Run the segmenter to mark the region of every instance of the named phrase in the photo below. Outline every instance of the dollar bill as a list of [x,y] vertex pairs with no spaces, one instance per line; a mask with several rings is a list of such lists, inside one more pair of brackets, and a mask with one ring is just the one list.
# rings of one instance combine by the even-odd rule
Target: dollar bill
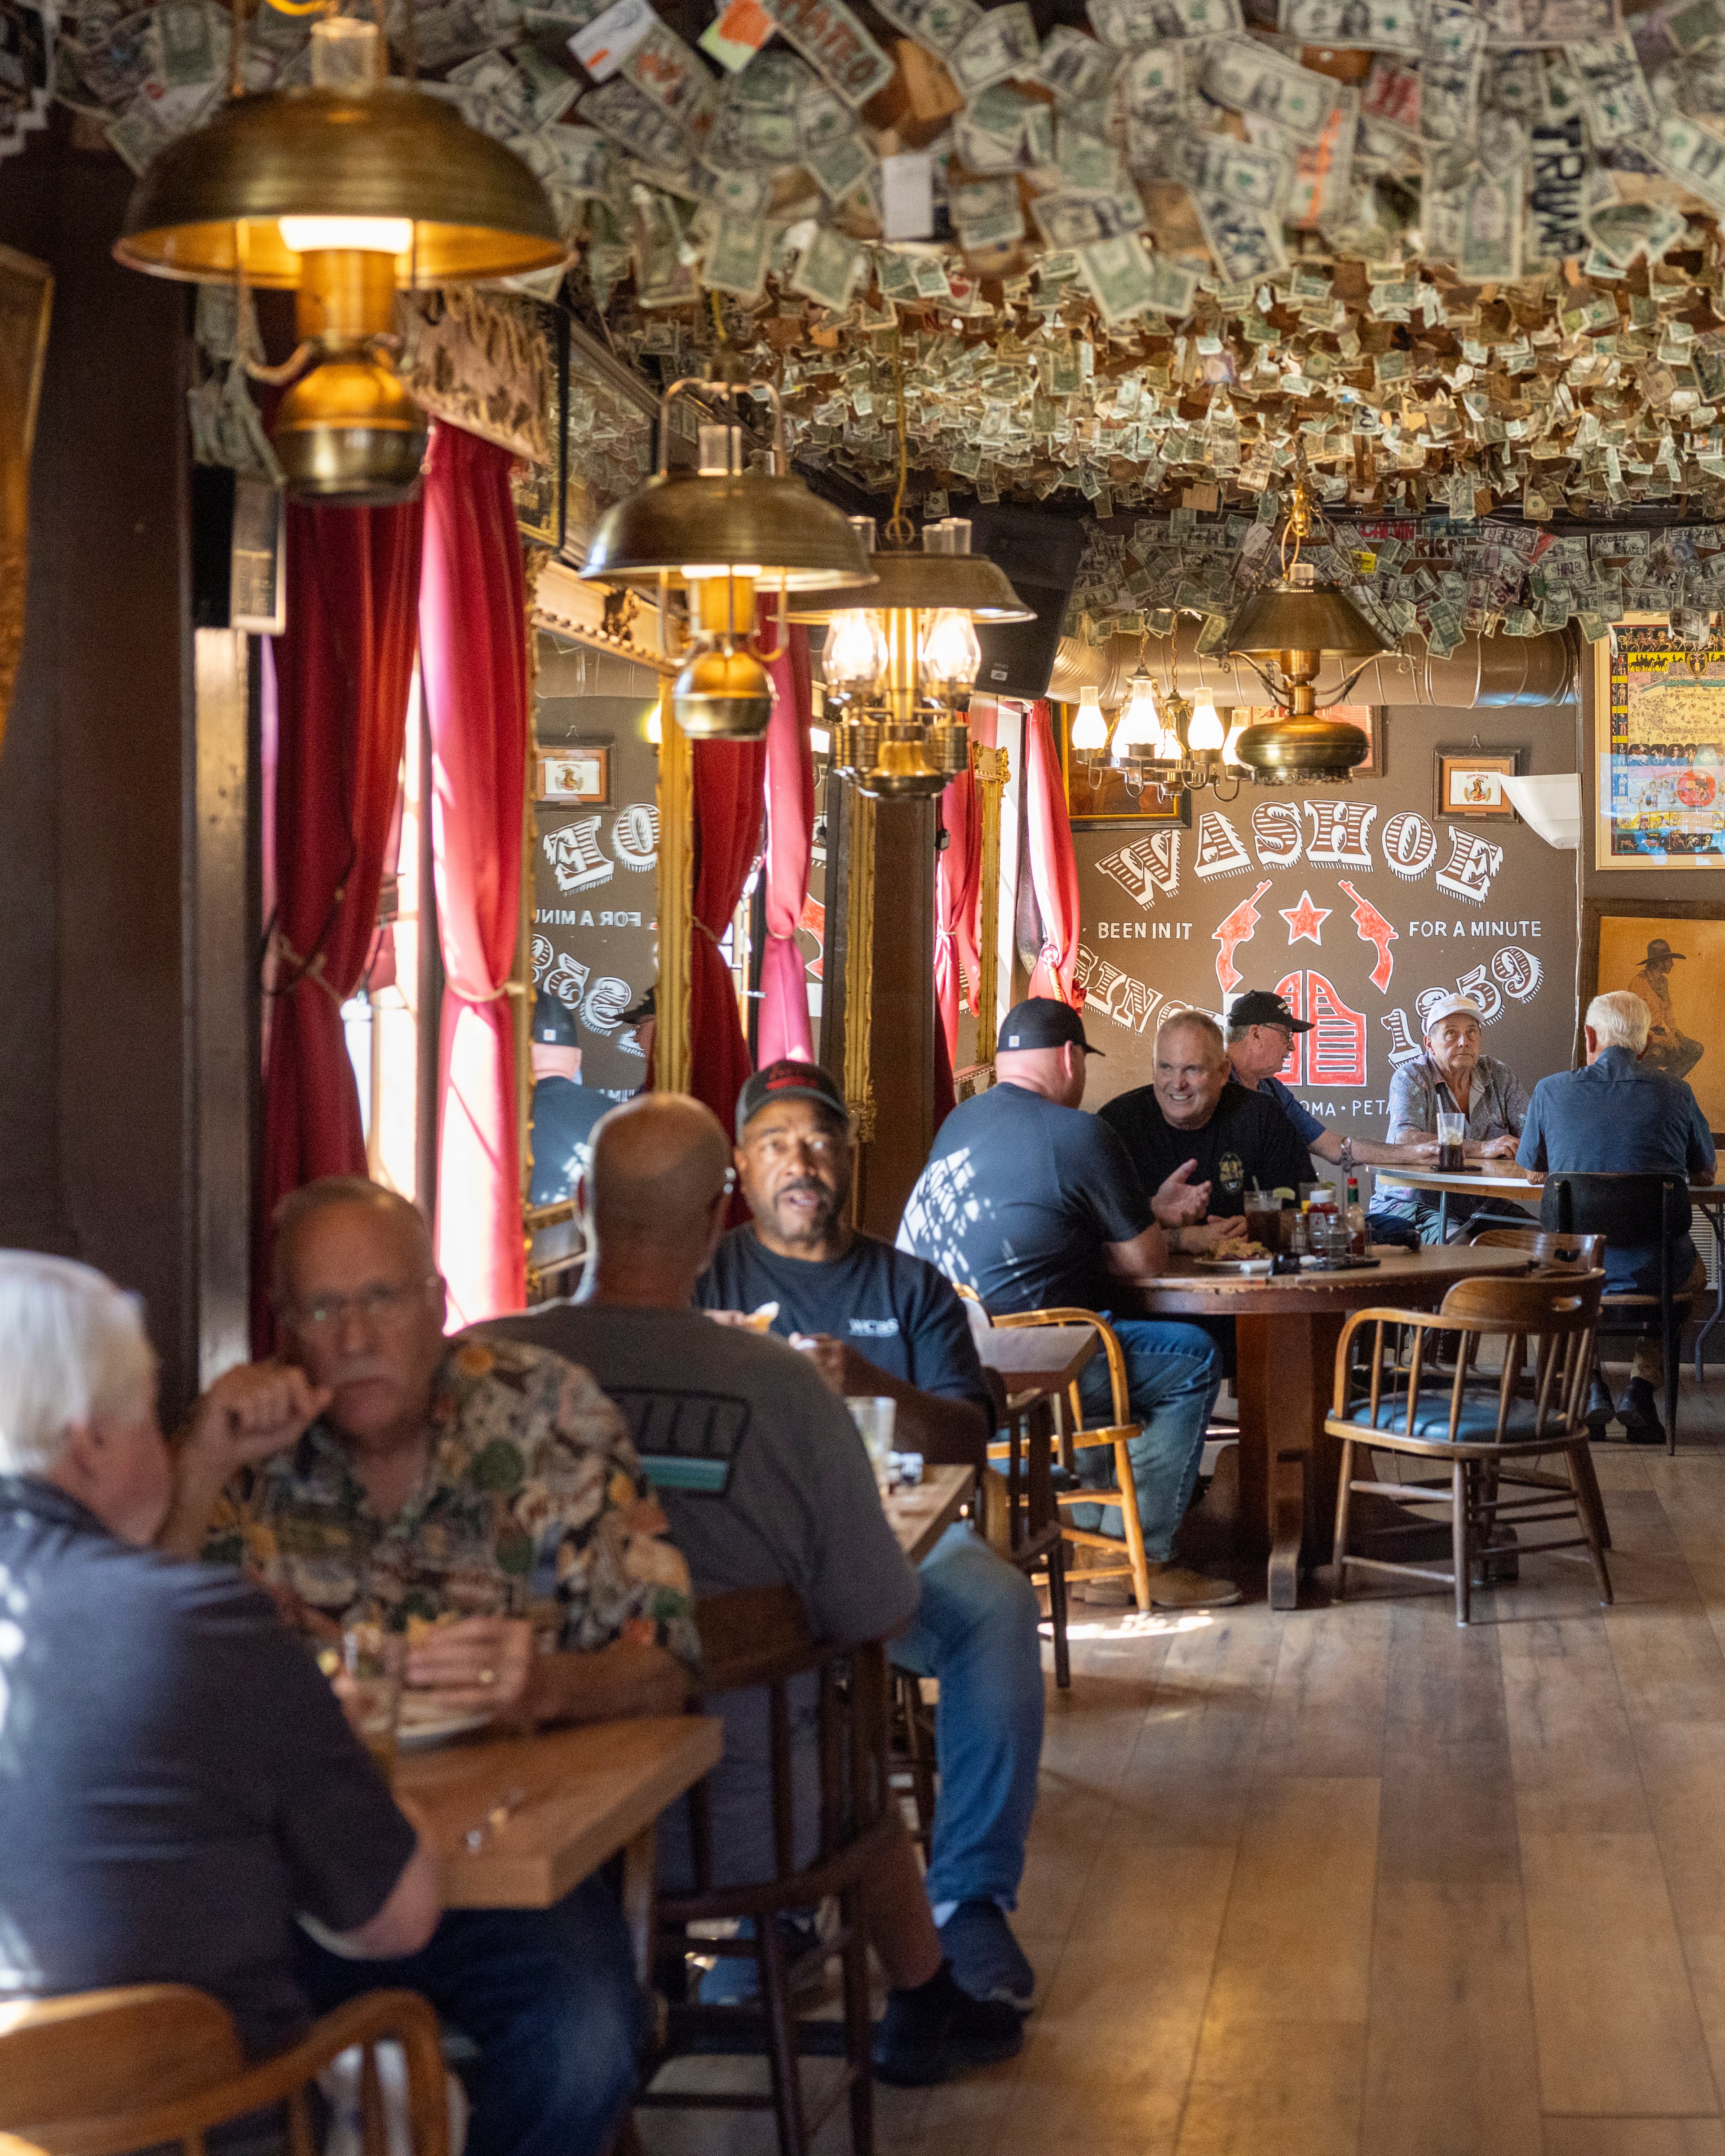
[[1147,251],[1135,235],[1127,234],[1096,241],[1076,249],[1080,274],[1109,326],[1117,326],[1149,308],[1157,287],[1156,274]]
[[126,105],[153,75],[157,63],[151,13],[141,10],[117,23],[101,42],[79,51],[77,63],[81,83],[97,103],[117,109]]
[[1384,57],[1375,58],[1361,93],[1360,111],[1363,121],[1417,137],[1420,126],[1420,69]]
[[1530,131],[1530,155],[1524,235],[1524,272],[1537,264],[1553,263],[1581,255],[1586,246],[1582,219],[1588,177],[1594,169],[1579,115],[1558,126],[1536,122]]
[[1245,28],[1239,0],[1086,0],[1086,11],[1099,38],[1106,44],[1130,51],[1181,40],[1236,34]]
[[228,39],[225,24],[218,36],[211,13],[202,0],[172,0],[155,10],[157,41],[157,67],[161,80],[167,88],[178,89],[214,83],[226,59]]
[[[866,102],[891,80],[895,65],[842,0],[758,0],[787,39],[854,110]],[[738,80],[746,80],[752,65]]]
[[793,112],[819,86],[819,78],[805,60],[784,47],[774,47],[763,50],[726,88],[728,100],[749,107]]
[[1615,268],[1625,269],[1643,254],[1650,263],[1658,262],[1683,234],[1687,222],[1681,213],[1666,203],[1611,201],[1585,208],[1583,223],[1588,237]]
[[1334,116],[1317,142],[1294,146],[1291,182],[1281,211],[1285,221],[1298,229],[1316,230],[1327,219],[1344,214],[1352,192],[1353,159],[1358,143],[1359,96],[1356,88],[1343,88]]
[[764,220],[725,216],[721,218],[702,265],[701,281],[710,289],[727,292],[750,301],[758,297],[764,288],[771,249],[771,232]]
[[582,126],[554,126],[511,139],[509,146],[547,186],[576,198],[604,198],[611,193],[614,169],[610,146],[598,131]]
[[762,172],[747,170],[709,172],[704,187],[705,198],[719,216],[747,223],[762,218],[769,203],[773,187]]
[[1684,0],[1665,16],[1663,27],[1676,50],[1686,56],[1716,44],[1725,33],[1725,11],[1717,0]]
[[1222,278],[1228,282],[1254,280],[1279,272],[1287,265],[1281,218],[1251,204],[1217,197],[1194,195],[1192,200],[1204,237]]
[[1335,110],[1339,86],[1329,78],[1315,74],[1262,44],[1230,38],[1219,41],[1208,49],[1200,81],[1204,92],[1219,104],[1273,121],[1301,141],[1317,141]]
[[993,178],[958,183],[952,187],[949,198],[950,213],[962,246],[969,253],[1016,241],[1024,236],[1026,227],[1017,182],[1013,179]]
[[816,85],[795,101],[798,147],[804,151],[813,150],[853,134],[855,125],[855,116],[836,94],[823,85]]
[[1518,116],[1490,107],[1480,112],[1474,145],[1478,160],[1486,171],[1495,173],[1522,170],[1528,161],[1530,148],[1530,128]]
[[791,284],[792,290],[839,313],[845,308],[860,275],[866,269],[867,255],[865,248],[830,228],[820,228],[801,253]]
[[917,296],[916,283],[909,260],[902,254],[891,249],[876,249],[874,257],[875,275],[881,297],[889,301],[914,301]]
[[1031,213],[1047,246],[1057,249],[1081,248],[1141,230],[1146,219],[1143,206],[1135,190],[1129,188],[1117,195],[1047,194],[1032,202]]
[[684,130],[699,140],[709,129],[719,95],[714,79],[692,48],[668,25],[656,19],[623,63],[621,74],[650,98]]
[[1279,211],[1286,202],[1292,176],[1290,161],[1272,149],[1240,142],[1219,134],[1193,134],[1178,136],[1165,146],[1163,162],[1169,176],[1180,181],[1194,195],[1201,193]]
[[875,168],[874,152],[854,133],[801,152],[801,162],[830,201],[841,201],[863,182]]
[[1631,40],[1626,31],[1609,40],[1574,42],[1564,55],[1579,85],[1591,136],[1596,145],[1645,137],[1652,131],[1656,115]]
[[974,0],[877,0],[876,12],[917,43],[943,56],[950,51],[980,18],[983,11]]
[[1488,44],[1502,49],[1564,48],[1576,42],[1608,40],[1617,35],[1620,22],[1617,0],[1487,0]]
[[1184,121],[1191,102],[1184,56],[1179,45],[1149,49],[1132,54],[1121,69],[1117,86],[1124,121],[1129,162],[1142,162],[1156,153],[1165,134]]
[[104,129],[108,141],[136,174],[141,177],[162,148],[200,122],[220,99],[218,85],[191,85],[175,90],[163,90],[152,82],[146,85],[120,116]]
[[1308,44],[1414,54],[1420,49],[1420,13],[1414,0],[1278,0],[1277,29]]
[[1419,102],[1421,139],[1427,143],[1455,144],[1471,140],[1476,130],[1485,29],[1484,19],[1472,9],[1450,0],[1430,0],[1422,49]]
[[1116,50],[1062,23],[1050,29],[1038,60],[1035,79],[1064,103],[1087,102],[1104,95],[1120,59]]
[[967,171],[980,175],[1001,174],[1013,172],[1025,162],[1024,129],[1019,105],[1010,116],[993,116],[983,110],[989,93],[956,117],[953,131],[954,146],[960,161]]
[[1034,74],[1039,57],[1039,40],[1027,0],[1008,0],[1008,4],[993,8],[973,24],[947,56],[948,68],[959,88],[969,97],[1016,75]]
[[582,121],[617,143],[653,170],[692,184],[696,170],[690,140],[669,113],[621,74],[582,95],[575,107]]
[[515,48],[515,66],[525,87],[531,130],[547,127],[561,120],[578,94],[581,86],[567,70],[526,42]]
[[1121,153],[1111,144],[1060,119],[1056,128],[1055,166],[1065,189],[1100,193],[1118,191],[1126,182]]
[[1672,112],[1662,112],[1645,146],[1652,157],[1671,176],[1703,199],[1722,215],[1725,215],[1725,138],[1689,118]]
[[710,170],[764,172],[795,165],[799,157],[798,132],[794,112],[731,101],[719,106],[702,146],[702,160]]
[[1476,166],[1466,186],[1456,268],[1468,282],[1508,281],[1519,275],[1522,213],[1522,181],[1520,171],[1496,175]]

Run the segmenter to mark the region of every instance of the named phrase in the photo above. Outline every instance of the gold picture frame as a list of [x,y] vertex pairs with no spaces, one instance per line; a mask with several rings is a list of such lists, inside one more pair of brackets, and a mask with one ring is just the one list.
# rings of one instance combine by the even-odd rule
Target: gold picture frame
[[0,744],[3,740],[23,641],[27,585],[29,474],[49,338],[54,285],[48,264],[0,244]]

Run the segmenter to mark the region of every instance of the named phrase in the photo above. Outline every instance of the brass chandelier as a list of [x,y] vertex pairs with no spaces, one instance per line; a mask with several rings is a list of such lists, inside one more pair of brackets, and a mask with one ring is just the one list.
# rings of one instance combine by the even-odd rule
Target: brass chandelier
[[228,98],[208,122],[167,145],[133,189],[114,254],[126,266],[173,280],[294,290],[299,347],[281,368],[246,363],[254,378],[291,383],[270,434],[293,494],[316,501],[376,506],[408,499],[417,487],[429,425],[397,374],[396,291],[522,274],[562,263],[566,251],[543,187],[519,157],[466,123],[451,103],[389,76],[382,23],[330,15],[312,25],[310,86],[248,95],[243,92],[241,0],[234,0]]
[[1142,660],[1128,682],[1128,697],[1111,726],[1093,693],[1081,702],[1070,736],[1071,747],[1091,768],[1093,783],[1104,760],[1111,761],[1120,772],[1129,794],[1137,795],[1149,783],[1172,792],[1214,790],[1219,802],[1233,801],[1244,782],[1255,776],[1242,762],[1237,750],[1246,729],[1240,720],[1226,733],[1213,701],[1195,704],[1176,690],[1171,658],[1165,661],[1165,681],[1158,687]]

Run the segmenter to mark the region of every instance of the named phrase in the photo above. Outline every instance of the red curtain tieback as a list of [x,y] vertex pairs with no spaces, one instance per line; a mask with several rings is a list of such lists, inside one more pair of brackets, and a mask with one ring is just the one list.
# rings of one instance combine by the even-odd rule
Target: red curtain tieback
[[339,1009],[343,1000],[324,974],[326,955],[321,948],[308,961],[297,952],[279,927],[273,932],[274,945],[294,977],[274,992],[279,996],[289,993],[304,983],[310,982],[322,989]]

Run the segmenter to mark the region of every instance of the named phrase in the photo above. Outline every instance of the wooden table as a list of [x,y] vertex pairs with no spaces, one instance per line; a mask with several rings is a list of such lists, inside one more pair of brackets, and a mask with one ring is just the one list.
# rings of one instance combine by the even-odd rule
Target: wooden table
[[1335,1351],[1348,1315],[1370,1306],[1431,1309],[1458,1279],[1484,1274],[1524,1275],[1531,1261],[1514,1250],[1435,1245],[1414,1252],[1379,1245],[1378,1268],[1249,1277],[1198,1272],[1191,1260],[1176,1260],[1178,1270],[1137,1282],[1151,1315],[1231,1317],[1236,1324],[1241,1527],[1252,1551],[1267,1551],[1271,1604],[1279,1610],[1297,1607],[1299,1569],[1327,1561],[1331,1549],[1340,1450],[1322,1430],[1333,1399]]
[[1481,1162],[1475,1170],[1450,1171],[1394,1167],[1376,1170],[1378,1183],[1398,1184],[1440,1194],[1439,1220],[1440,1238],[1447,1234],[1449,1196],[1492,1197],[1509,1203],[1529,1206],[1537,1223],[1542,1183],[1532,1178],[1510,1158]]
[[[394,1785],[422,1807],[441,1864],[444,1903],[450,1907],[549,1907],[619,1851],[625,1851],[624,1909],[651,1888],[656,1821],[660,1813],[717,1763],[722,1752],[723,1725],[716,1717],[678,1716],[630,1719],[516,1736],[477,1734],[439,1748],[401,1753]],[[486,1815],[519,1789],[526,1794],[498,1826],[486,1825]],[[479,1847],[470,1849],[466,1838],[480,1830]]]
[[975,1471],[963,1465],[926,1465],[921,1483],[893,1491],[882,1500],[888,1520],[908,1561],[914,1566],[922,1561],[971,1496]]

